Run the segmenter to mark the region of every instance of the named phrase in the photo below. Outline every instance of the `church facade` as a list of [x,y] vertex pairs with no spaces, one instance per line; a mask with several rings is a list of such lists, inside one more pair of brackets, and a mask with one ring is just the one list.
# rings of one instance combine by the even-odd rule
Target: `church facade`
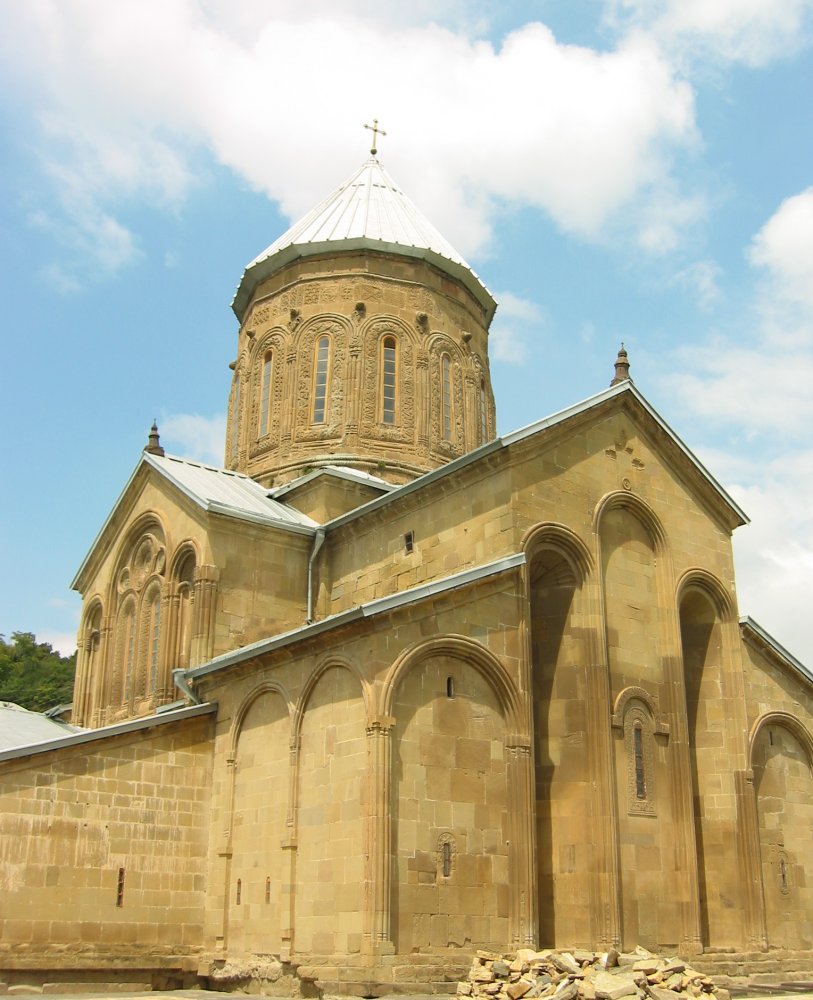
[[364,995],[455,978],[477,948],[642,946],[694,956],[698,968],[736,954],[744,967],[768,954],[809,969],[813,941],[813,675],[737,607],[731,536],[748,518],[633,385],[623,348],[609,389],[513,434],[497,437],[487,334],[496,304],[480,280],[371,157],[349,181],[247,266],[233,304],[239,323],[223,469],[165,455],[157,428],[73,582],[84,598],[73,719],[83,732],[0,752],[0,979],[13,982],[245,983],[285,976]]

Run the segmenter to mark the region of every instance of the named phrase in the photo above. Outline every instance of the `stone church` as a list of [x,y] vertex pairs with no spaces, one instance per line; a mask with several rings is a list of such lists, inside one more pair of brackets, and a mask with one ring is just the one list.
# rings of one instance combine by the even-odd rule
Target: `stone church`
[[481,948],[641,946],[691,956],[697,968],[752,967],[772,955],[803,969],[813,953],[813,675],[751,619],[738,617],[731,537],[747,516],[633,385],[623,348],[608,389],[512,434],[497,436],[487,348],[495,301],[477,275],[406,197],[373,155],[346,183],[247,265],[232,305],[239,321],[222,469],[165,454],[156,429],[73,581],[83,600],[72,733],[0,752],[0,981],[18,983],[190,984],[296,983],[371,996],[392,989],[438,989]]

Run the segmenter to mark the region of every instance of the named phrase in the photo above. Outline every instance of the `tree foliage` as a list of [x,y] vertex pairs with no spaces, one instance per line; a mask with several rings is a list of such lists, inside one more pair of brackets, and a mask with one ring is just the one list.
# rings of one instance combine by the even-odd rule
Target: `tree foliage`
[[33,711],[41,712],[72,700],[76,661],[76,652],[65,658],[47,642],[38,643],[34,634],[26,632],[13,632],[9,642],[0,634],[0,701],[9,701]]

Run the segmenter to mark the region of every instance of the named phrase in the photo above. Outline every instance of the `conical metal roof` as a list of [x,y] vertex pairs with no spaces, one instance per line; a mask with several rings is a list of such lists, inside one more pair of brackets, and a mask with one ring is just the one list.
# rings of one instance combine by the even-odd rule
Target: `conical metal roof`
[[491,295],[463,258],[426,218],[396,184],[373,155],[337,190],[290,228],[246,267],[231,307],[241,321],[257,283],[297,258],[319,254],[362,249],[378,250],[426,260],[464,284],[484,308],[489,322],[497,305]]

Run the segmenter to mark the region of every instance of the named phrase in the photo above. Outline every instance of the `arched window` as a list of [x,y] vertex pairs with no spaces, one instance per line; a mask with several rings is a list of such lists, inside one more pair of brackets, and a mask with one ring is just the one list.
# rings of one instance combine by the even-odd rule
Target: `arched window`
[[260,401],[258,421],[258,436],[262,437],[271,432],[271,390],[273,370],[273,353],[269,350],[265,354],[262,360]]
[[230,450],[231,460],[237,459],[239,436],[239,417],[240,395],[240,376],[236,373],[234,381],[234,385]]
[[160,590],[156,589],[149,604],[147,619],[148,661],[149,693],[154,693],[157,686],[159,660],[160,604],[161,599]]
[[397,364],[397,343],[395,337],[387,336],[381,342],[381,359],[380,363],[381,381],[380,395],[381,399],[381,418],[383,423],[391,425],[396,424],[396,386]]
[[195,554],[190,552],[184,559],[178,571],[178,591],[179,597],[177,626],[175,631],[178,666],[182,668],[190,667],[191,635],[191,615],[194,583],[195,561]]
[[442,440],[452,442],[452,393],[451,360],[448,354],[442,354],[441,359],[441,428]]
[[119,659],[122,669],[124,681],[121,698],[124,703],[128,703],[131,699],[133,687],[135,663],[136,617],[135,600],[129,599],[122,609],[119,620]]
[[486,390],[485,379],[481,378],[480,385],[480,444],[485,443],[487,439],[488,430]]
[[313,410],[313,423],[324,423],[327,418],[327,390],[329,379],[330,345],[330,340],[328,336],[322,336],[317,341],[315,347]]

